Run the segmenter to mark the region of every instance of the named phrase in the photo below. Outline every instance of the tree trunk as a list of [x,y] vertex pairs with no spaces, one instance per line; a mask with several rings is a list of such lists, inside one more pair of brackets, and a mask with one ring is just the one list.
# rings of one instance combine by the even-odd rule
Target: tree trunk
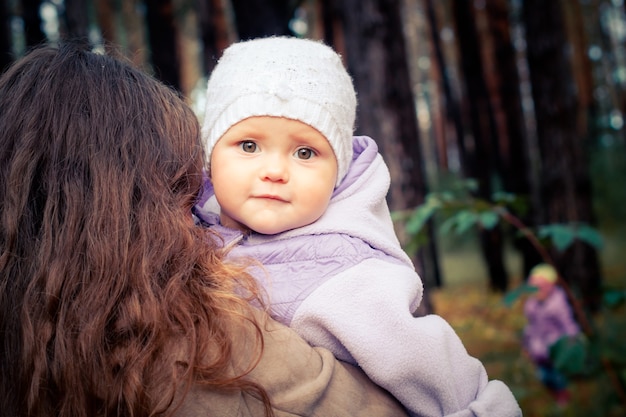
[[[494,106],[494,111],[502,115],[495,120],[500,120],[502,125],[499,130],[499,149],[500,169],[504,190],[521,197],[531,198],[530,180],[531,176],[531,167],[529,163],[529,146],[527,139],[529,133],[526,129],[520,91],[520,78],[517,66],[517,56],[512,42],[511,35],[509,2],[505,0],[491,0],[486,3],[486,9],[493,48],[493,56],[495,60],[495,69],[493,75],[486,77],[495,81],[497,90],[499,107]],[[541,262],[541,256],[528,240],[524,238],[514,237],[514,242],[522,257],[523,263],[522,277],[526,277],[532,267]],[[526,212],[513,212],[526,224],[532,224],[534,218],[531,204]]]
[[149,65],[146,51],[147,47],[146,30],[146,23],[143,17],[138,10],[140,7],[139,0],[124,0],[121,4],[121,13],[122,21],[125,33],[125,49],[127,54],[135,66],[144,69],[148,69]]
[[0,3],[0,74],[13,62],[12,44],[12,40],[11,21],[7,3],[5,0]]
[[454,95],[446,60],[444,56],[439,34],[440,28],[435,10],[433,0],[423,0],[426,14],[430,29],[430,40],[432,44],[433,64],[434,79],[439,80],[439,86],[443,96],[441,103],[441,107],[435,107],[434,113],[440,113],[445,114],[445,117],[440,128],[436,127],[440,134],[436,139],[439,154],[440,166],[444,171],[448,171],[449,164],[447,152],[450,145],[458,149],[461,155],[465,154],[464,143],[460,138],[464,135],[464,129],[461,117],[460,107],[458,98]]
[[65,8],[64,7],[65,15],[65,21],[68,38],[79,38],[87,40],[89,39],[89,16],[88,3],[83,0],[64,0]]
[[[569,55],[570,47],[565,35],[562,10],[559,2],[545,2],[541,0],[524,0],[523,5],[523,19],[526,25],[527,53],[541,158],[541,193],[545,215],[539,218],[537,224],[583,222],[593,224],[591,185],[588,169],[587,153],[575,122],[578,112],[578,103]],[[564,253],[554,253],[556,264],[564,279],[574,286],[582,296],[584,303],[592,310],[597,310],[600,302],[601,277],[597,253],[591,246],[578,242]],[[536,213],[542,212],[536,208]]]
[[287,0],[231,0],[235,17],[236,26],[239,39],[244,40],[271,35],[293,35],[288,25],[294,13],[295,7],[294,2]]
[[[584,25],[581,5],[579,1],[571,2],[563,1],[562,3],[565,14],[565,22],[566,32],[571,41],[573,66],[572,67],[573,75],[576,85],[579,108],[577,119],[577,126],[580,136],[585,137],[589,132],[589,108],[594,105],[593,100],[593,84],[591,64],[587,53],[589,46],[587,40],[587,36]],[[616,90],[614,94],[623,99],[624,92],[619,83],[614,83],[612,88]],[[619,99],[614,102],[617,107],[623,101]],[[621,50],[622,46],[620,43],[619,47]]]
[[[417,107],[424,105],[430,99],[431,106],[439,110],[418,115],[418,122],[421,150],[421,170],[425,177],[424,182],[436,181],[436,173],[441,169],[447,170],[445,135],[441,134],[443,129],[438,131],[437,126],[442,126],[443,117],[441,117],[443,106],[439,106],[437,86],[440,85],[437,64],[431,64],[428,72],[419,63],[432,54],[432,49],[428,40],[431,30],[424,8],[423,0],[401,0],[402,7],[401,11],[404,28],[407,59],[411,78],[412,90]],[[432,288],[442,286],[441,272],[436,259],[437,235],[432,218],[426,225],[427,241],[429,248],[424,252],[430,254],[435,260],[432,271],[425,267],[432,275],[425,278],[426,286]],[[427,122],[422,127],[419,122],[420,118],[426,122],[428,117],[432,120],[430,127]],[[433,179],[428,178],[429,173],[435,174]],[[440,138],[444,140],[444,145],[442,150]]]
[[[473,10],[473,3],[462,0],[454,0],[452,4],[459,42],[461,68],[466,94],[463,101],[463,106],[468,112],[471,135],[464,135],[459,138],[465,144],[459,148],[465,149],[465,153],[461,160],[465,176],[476,179],[478,183],[477,195],[483,199],[490,200],[493,192],[492,182],[498,171],[497,131],[494,118],[494,112],[485,79],[483,61],[475,21],[476,17]],[[506,292],[508,285],[508,278],[503,259],[503,242],[502,231],[498,226],[488,230],[479,230],[480,240],[483,257],[488,266],[490,288],[495,291]]]
[[47,39],[42,29],[42,24],[39,12],[41,4],[41,0],[21,0],[22,10],[22,16],[24,24],[25,41],[27,49],[45,42]]
[[349,0],[343,2],[342,14],[344,21],[345,42],[348,68],[353,76],[359,99],[356,133],[371,136],[378,142],[381,153],[385,158],[391,172],[392,183],[389,198],[389,203],[392,210],[411,208],[421,203],[426,189],[425,179],[420,168],[421,154],[411,86],[400,16],[399,2],[394,0],[376,1],[363,1]]
[[198,0],[198,16],[202,42],[203,46],[203,69],[205,74],[210,74],[217,62],[223,50],[234,41],[235,36],[228,19],[222,0]]
[[[377,141],[380,151],[389,167],[391,175],[391,186],[388,198],[391,210],[401,210],[415,207],[422,202],[426,191],[426,182],[423,168],[418,129],[404,39],[400,2],[395,0],[373,1],[346,0],[341,3],[341,16],[345,41],[347,65],[353,77],[359,100],[356,133],[370,136]],[[413,259],[426,284],[436,276],[438,271],[433,243]]]
[[103,39],[105,43],[117,44],[117,33],[115,29],[115,6],[112,0],[94,0],[96,14],[96,18]]
[[146,0],[146,19],[148,28],[149,40],[151,55],[151,60],[156,77],[166,84],[181,92],[180,70],[179,66],[180,58],[177,48],[176,31],[177,30],[174,19],[174,12],[172,0]]
[[172,0],[176,11],[173,15],[177,17],[177,26],[180,30],[175,31],[179,61],[180,89],[187,101],[191,103],[191,96],[199,81],[202,76],[201,63],[202,58],[201,49],[199,19],[196,7],[190,7],[195,3],[188,0]]
[[320,0],[316,2],[318,6],[319,12],[321,19],[323,38],[326,44],[333,46],[335,45],[335,28],[337,21],[336,17],[338,13],[333,8],[337,7],[336,2],[334,6],[331,0]]

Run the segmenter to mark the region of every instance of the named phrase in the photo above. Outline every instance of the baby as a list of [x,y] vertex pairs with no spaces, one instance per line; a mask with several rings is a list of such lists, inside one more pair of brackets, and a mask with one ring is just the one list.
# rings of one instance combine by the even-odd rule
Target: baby
[[389,172],[372,138],[353,135],[357,103],[352,81],[338,54],[321,42],[287,37],[273,37],[237,43],[228,47],[210,77],[207,88],[207,104],[202,133],[210,166],[204,192],[194,211],[199,221],[221,235],[231,263],[253,258],[263,266],[251,271],[268,293],[271,316],[299,332],[311,345],[328,347],[340,359],[360,366],[374,382],[388,390],[415,416],[521,416],[521,411],[509,388],[498,380],[489,381],[482,363],[469,355],[450,325],[439,316],[412,317],[422,298],[422,282],[396,237],[386,201],[390,180]]

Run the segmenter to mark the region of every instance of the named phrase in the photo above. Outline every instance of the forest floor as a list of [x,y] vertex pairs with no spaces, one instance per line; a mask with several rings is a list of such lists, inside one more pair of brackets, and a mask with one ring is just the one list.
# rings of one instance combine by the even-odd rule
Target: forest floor
[[[446,285],[441,289],[431,290],[430,294],[435,312],[443,317],[454,327],[471,355],[480,359],[486,367],[490,379],[500,379],[510,387],[521,406],[525,417],[550,417],[554,416],[575,417],[625,417],[626,411],[624,407],[608,407],[606,399],[613,391],[606,378],[575,379],[570,383],[571,400],[567,406],[558,406],[548,392],[537,380],[534,367],[521,350],[521,336],[525,321],[521,299],[509,307],[504,304],[502,295],[491,293],[487,288],[486,274],[481,264],[481,256],[472,250],[453,248],[442,260],[442,269],[446,278]],[[618,253],[617,263],[609,263],[605,280],[626,287],[626,264]],[[521,283],[521,277],[513,277],[510,288],[514,288]],[[517,270],[517,260],[509,256],[507,263]]]

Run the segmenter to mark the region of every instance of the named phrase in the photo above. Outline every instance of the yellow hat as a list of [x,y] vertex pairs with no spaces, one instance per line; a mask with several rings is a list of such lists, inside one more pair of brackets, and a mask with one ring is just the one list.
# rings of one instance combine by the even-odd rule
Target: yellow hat
[[558,276],[556,269],[551,265],[544,263],[539,264],[532,268],[529,275],[531,277],[541,277],[546,281],[550,283],[556,283]]

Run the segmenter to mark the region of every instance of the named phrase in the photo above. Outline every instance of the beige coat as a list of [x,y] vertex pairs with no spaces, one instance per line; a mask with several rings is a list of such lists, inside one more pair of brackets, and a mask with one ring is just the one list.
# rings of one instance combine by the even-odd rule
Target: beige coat
[[[336,360],[329,350],[321,348],[312,348],[293,331],[271,320],[264,327],[264,351],[261,361],[249,376],[253,380],[263,386],[270,397],[276,417],[301,416],[332,417],[351,417],[355,416],[380,417],[407,417],[406,412],[393,397],[370,381],[363,372],[352,366]],[[189,393],[174,417],[264,417],[264,408],[261,401],[249,394],[237,393],[220,393],[206,387],[196,386]],[[237,371],[248,363],[253,352],[254,343],[240,343],[235,345],[235,356],[243,359],[241,364],[233,364],[233,370]],[[254,340],[254,331],[251,325],[242,330],[248,333],[237,340]]]

